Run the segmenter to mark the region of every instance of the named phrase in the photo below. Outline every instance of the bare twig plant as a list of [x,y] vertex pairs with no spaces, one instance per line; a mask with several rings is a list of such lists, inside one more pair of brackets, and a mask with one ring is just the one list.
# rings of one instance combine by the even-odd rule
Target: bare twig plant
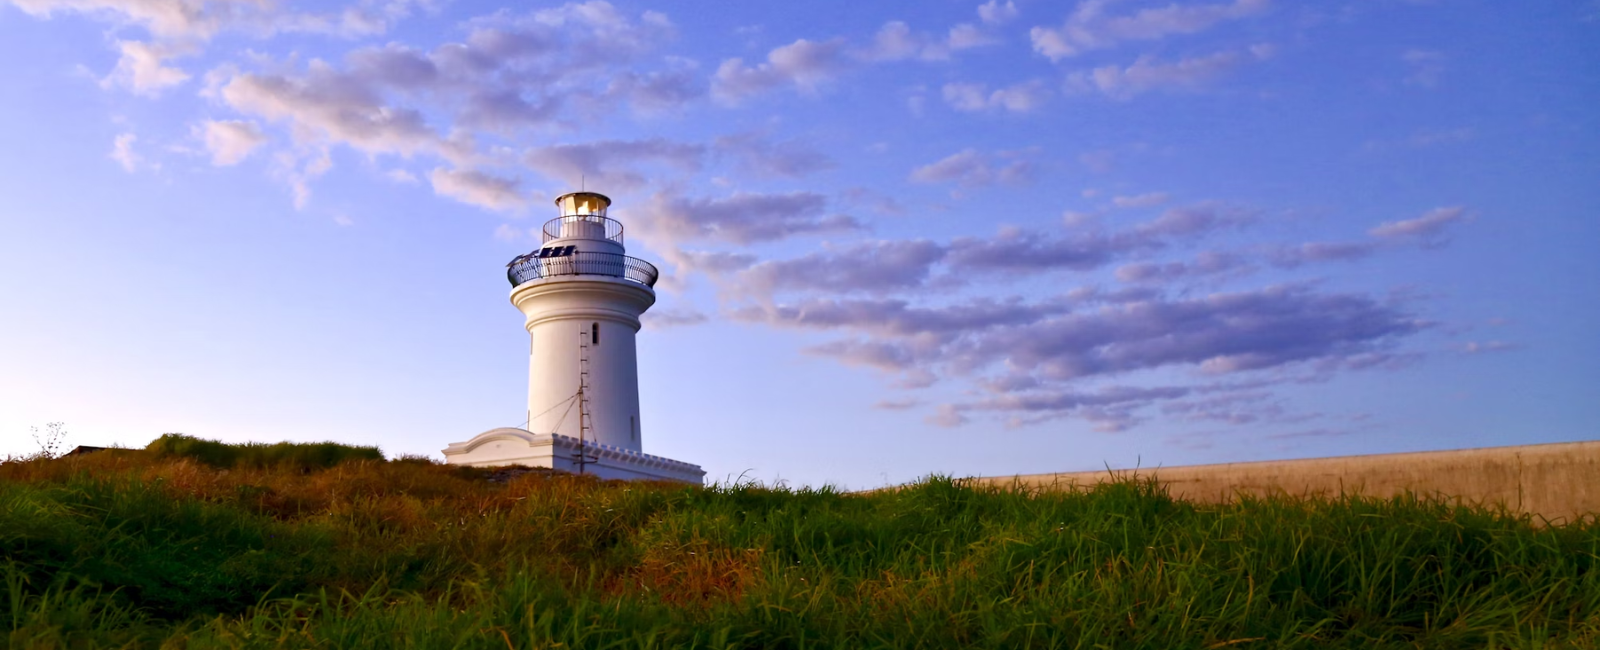
[[59,458],[62,454],[63,442],[67,434],[63,422],[51,422],[46,424],[43,432],[36,426],[30,428],[31,434],[40,450],[32,454],[16,457],[8,456],[4,461],[23,461]]

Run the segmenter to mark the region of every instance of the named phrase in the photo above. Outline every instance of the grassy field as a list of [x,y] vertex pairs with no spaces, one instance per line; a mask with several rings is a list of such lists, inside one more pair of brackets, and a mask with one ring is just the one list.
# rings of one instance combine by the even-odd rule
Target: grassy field
[[382,460],[373,449],[294,445],[231,447],[166,437],[148,449],[0,463],[0,629],[10,648],[1243,648],[1600,648],[1600,523],[1542,526],[1528,519],[1424,499],[1256,499],[1205,507],[1171,499],[1151,482],[1125,481],[1075,493],[1030,494],[974,489],[937,477],[900,490],[861,495],[740,485],[700,488],[661,484],[622,484],[534,472],[513,478],[414,459]]

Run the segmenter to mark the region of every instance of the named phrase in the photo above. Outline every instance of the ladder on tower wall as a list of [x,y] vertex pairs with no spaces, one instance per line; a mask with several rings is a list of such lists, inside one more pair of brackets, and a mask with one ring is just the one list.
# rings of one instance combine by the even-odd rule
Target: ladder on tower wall
[[593,436],[593,417],[588,399],[589,379],[589,352],[591,332],[584,328],[579,331],[580,338],[579,351],[579,386],[577,396],[579,411],[579,444],[573,459],[580,475],[585,473],[586,465],[598,462],[598,457],[591,457],[587,451],[587,440]]

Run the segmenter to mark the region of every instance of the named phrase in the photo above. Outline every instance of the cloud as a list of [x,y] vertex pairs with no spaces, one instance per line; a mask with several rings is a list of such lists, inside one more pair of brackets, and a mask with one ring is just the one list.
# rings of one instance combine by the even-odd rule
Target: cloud
[[509,224],[500,224],[493,233],[493,237],[498,240],[514,243],[521,243],[527,239],[537,236],[538,230],[525,230],[513,226]]
[[1120,281],[1132,283],[1170,283],[1189,278],[1211,276],[1248,268],[1242,257],[1236,254],[1210,251],[1198,253],[1193,262],[1167,262],[1163,263],[1143,262],[1125,265],[1116,270],[1115,275]]
[[863,205],[880,214],[894,216],[903,216],[907,214],[907,208],[893,197],[863,187],[853,187],[845,190],[841,196],[847,203],[854,205]]
[[133,143],[138,139],[134,133],[121,133],[114,138],[113,147],[109,157],[123,167],[125,171],[131,173],[136,171],[143,163],[143,158],[133,151]]
[[914,33],[906,23],[899,21],[888,22],[875,34],[871,46],[857,55],[868,61],[895,61],[911,59],[932,60],[949,59],[950,49],[947,44],[932,38],[925,34]]
[[430,87],[439,81],[440,71],[439,65],[424,53],[406,46],[392,43],[382,47],[359,49],[345,57],[351,74],[370,83],[400,89],[420,89]]
[[435,193],[472,205],[498,211],[514,211],[526,207],[532,198],[522,192],[516,180],[503,178],[468,169],[455,169],[435,168],[429,176]]
[[1427,129],[1418,131],[1403,139],[1397,140],[1368,140],[1363,145],[1363,150],[1370,152],[1380,152],[1396,148],[1420,149],[1472,141],[1477,136],[1476,130],[1470,127],[1451,129]]
[[[997,182],[1018,185],[1030,183],[1036,170],[1034,164],[1026,160],[1016,159],[1016,152],[1003,152],[995,156],[985,155],[974,149],[967,149],[935,162],[914,169],[910,175],[910,181],[921,183],[956,183],[963,187],[983,187]],[[1014,158],[1009,162],[1002,162],[994,158]]]
[[1298,361],[1350,356],[1370,350],[1391,338],[1415,333],[1422,327],[1412,318],[1363,296],[1352,294],[1317,294],[1304,287],[1282,286],[1253,291],[1210,295],[1202,298],[1172,301],[1153,300],[1110,306],[1095,312],[1069,314],[1007,331],[982,342],[972,353],[982,358],[1005,358],[1016,369],[1033,370],[1053,379],[1067,379],[1176,365],[1187,366],[1211,373],[1229,373],[1268,368]]
[[663,243],[686,242],[722,242],[742,245],[777,240],[799,235],[855,231],[864,228],[855,218],[845,215],[825,215],[826,196],[811,192],[773,193],[769,194],[740,192],[724,198],[696,199],[659,193],[637,213],[640,219],[638,228],[645,236]]
[[943,97],[947,104],[959,111],[974,112],[1002,109],[1012,112],[1030,112],[1042,106],[1050,93],[1042,81],[1034,80],[990,91],[984,83],[947,83],[942,88]]
[[930,351],[962,335],[1001,326],[1035,322],[1045,316],[1069,311],[1074,303],[1064,300],[1051,300],[1027,304],[1019,298],[996,299],[980,298],[944,307],[918,307],[903,299],[833,299],[811,298],[792,303],[767,306],[748,306],[729,311],[734,320],[781,326],[823,330],[844,329],[879,336],[896,345],[909,341],[934,344]]
[[298,151],[280,151],[274,156],[273,173],[284,180],[290,185],[294,199],[294,204],[297,209],[303,209],[308,203],[311,195],[310,182],[332,169],[332,159],[327,146],[311,146]]
[[1209,55],[1183,58],[1173,63],[1164,63],[1149,55],[1142,56],[1126,68],[1115,65],[1099,67],[1087,73],[1075,73],[1068,78],[1072,86],[1094,90],[1114,99],[1128,100],[1138,95],[1155,90],[1195,89],[1246,60],[1236,52],[1220,52]]
[[994,25],[1002,24],[1014,19],[1018,16],[1019,12],[1013,0],[1006,0],[1003,4],[998,0],[989,0],[977,8],[977,12],[983,23]]
[[1433,241],[1441,237],[1450,226],[1465,219],[1466,213],[1465,208],[1458,206],[1436,208],[1417,218],[1383,223],[1369,231],[1370,235],[1379,239],[1396,240],[1407,239]]
[[147,29],[154,35],[165,38],[208,38],[216,33],[222,25],[255,8],[251,2],[206,2],[202,0],[11,0],[13,4],[25,13],[37,17],[48,18],[59,12],[72,12],[94,15],[117,16]]
[[673,111],[704,95],[705,91],[692,61],[668,57],[664,59],[679,66],[675,69],[640,73],[629,70],[614,70],[604,96],[606,100],[630,105],[636,113],[642,115],[654,115]]
[[1411,70],[1404,80],[1406,84],[1429,88],[1433,88],[1438,85],[1444,73],[1446,57],[1441,52],[1422,50],[1408,50],[1402,54],[1401,59]]
[[1368,360],[1388,358],[1383,351],[1398,340],[1421,331],[1426,325],[1395,308],[1358,294],[1317,293],[1302,284],[1176,300],[1155,296],[1129,299],[1061,296],[1041,302],[983,299],[939,307],[916,307],[903,300],[811,299],[792,304],[733,309],[733,319],[809,329],[850,331],[866,336],[816,347],[812,352],[896,372],[924,371],[937,376],[981,377],[987,369],[1000,369],[1000,384],[1016,387],[1083,381],[1163,368],[1185,369],[1205,375],[1224,375],[1316,362],[1329,367],[1362,367]]
[[[943,405],[946,412],[961,414],[974,411],[997,411],[1010,414],[1010,426],[1033,424],[1077,414],[1092,423],[1094,430],[1102,432],[1118,432],[1126,430],[1138,422],[1133,412],[1154,402],[1180,398],[1190,393],[1189,389],[1181,387],[1157,387],[1111,386],[1092,392],[1082,392],[1070,390],[1053,390],[1001,395],[967,403]],[[966,418],[941,417],[939,422],[948,426],[964,423]]]
[[233,120],[209,120],[196,126],[195,132],[203,141],[211,155],[212,165],[229,166],[237,164],[265,142],[266,138],[254,122]]
[[155,95],[164,89],[186,81],[191,76],[179,69],[162,65],[166,60],[191,53],[193,48],[178,45],[129,41],[118,41],[120,55],[117,65],[101,82],[102,87],[121,86],[140,94]]
[[1170,194],[1163,192],[1152,192],[1143,194],[1113,197],[1112,203],[1119,208],[1144,208],[1160,205],[1168,201]]
[[[575,3],[523,13],[500,12],[465,22],[466,38],[427,50],[394,43],[351,51],[340,63],[311,59],[298,71],[290,65],[273,65],[270,72],[244,72],[230,65],[208,74],[208,95],[243,115],[286,130],[297,150],[320,150],[341,144],[368,156],[438,157],[451,169],[465,169],[508,176],[517,162],[573,182],[590,171],[629,188],[643,183],[639,172],[603,150],[545,147],[518,161],[506,147],[481,144],[485,138],[521,137],[529,130],[567,128],[631,106],[637,113],[659,110],[687,100],[696,91],[684,78],[694,64],[678,57],[657,58],[659,69],[640,59],[676,32],[669,19],[652,11],[628,16],[606,2]],[[681,165],[683,151],[662,151],[659,139],[633,143],[604,142],[649,159],[652,164]],[[493,194],[466,190],[464,184],[471,176],[436,174],[449,197],[473,197],[474,205],[509,205],[505,196],[485,202]],[[312,173],[284,173],[303,199]],[[403,15],[408,5],[386,5],[384,16]]]
[[337,71],[323,62],[313,60],[304,77],[246,74],[235,76],[222,87],[221,96],[230,106],[244,113],[287,124],[299,140],[344,143],[365,152],[410,155],[421,153],[462,156],[462,148],[449,142],[429,128],[422,113],[414,109],[389,106],[365,79]]
[[[1190,296],[1186,290],[1170,297],[1162,285],[1250,270],[1253,260],[1239,253],[1205,250],[1186,260],[1137,262],[1116,269],[1119,280],[1139,285],[1116,291],[1081,288],[1030,301],[1019,297],[956,298],[947,292],[950,283],[980,283],[1003,276],[1009,285],[1053,271],[1093,271],[1121,259],[1187,243],[1202,235],[1254,223],[1254,211],[1204,203],[1167,209],[1155,218],[1116,230],[1089,228],[1063,233],[1005,227],[989,238],[959,237],[944,244],[928,240],[877,240],[833,246],[791,259],[759,261],[748,255],[712,262],[724,299],[754,299],[725,309],[731,320],[841,334],[840,338],[806,348],[804,352],[890,373],[901,387],[923,387],[948,379],[963,379],[996,396],[942,405],[929,420],[952,425],[986,413],[1017,427],[1069,416],[1107,432],[1135,427],[1155,405],[1192,420],[1240,422],[1287,418],[1270,386],[1350,370],[1396,367],[1415,356],[1393,348],[1430,325],[1407,314],[1399,301],[1384,302],[1363,294],[1321,292],[1308,283]],[[1107,382],[1151,372],[1183,372],[1200,382],[1252,372],[1255,395],[1221,392],[1220,384],[1180,383],[1165,387],[1103,386]],[[1351,249],[1324,243],[1261,251],[1272,262],[1366,255],[1385,244],[1377,235]],[[1386,224],[1396,238],[1435,233],[1449,219],[1435,217],[1404,225]],[[1000,287],[979,285],[984,293]]]
[[1293,246],[1284,246],[1273,249],[1269,254],[1269,259],[1274,265],[1285,268],[1291,268],[1311,263],[1335,261],[1349,261],[1365,258],[1376,252],[1377,248],[1372,242],[1312,242]]
[[1496,340],[1490,340],[1488,341],[1471,341],[1466,343],[1461,346],[1461,351],[1467,354],[1481,354],[1519,350],[1523,348],[1523,345]]
[[1169,209],[1158,218],[1126,230],[1108,233],[1093,231],[1053,237],[1040,232],[1011,227],[1002,228],[996,237],[989,239],[963,237],[952,240],[946,261],[959,273],[970,271],[1011,272],[1037,272],[1058,269],[1085,271],[1101,267],[1126,254],[1158,248],[1177,238],[1191,238],[1211,231],[1236,225],[1250,218],[1247,212],[1203,205]]
[[751,66],[739,58],[726,59],[713,76],[711,91],[713,97],[725,103],[737,103],[748,97],[785,85],[792,85],[803,93],[813,94],[844,70],[843,42],[838,39],[819,43],[800,38],[793,43],[776,48],[769,52],[766,62]]
[[1151,221],[1139,224],[1134,228],[1135,232],[1146,237],[1159,238],[1188,237],[1222,229],[1240,226],[1251,221],[1255,215],[1251,211],[1205,203],[1195,205],[1176,207],[1165,210],[1159,217]]
[[1382,223],[1368,231],[1369,240],[1349,242],[1314,242],[1291,246],[1280,246],[1269,251],[1268,258],[1276,266],[1290,268],[1310,263],[1334,261],[1351,261],[1371,256],[1384,248],[1418,242],[1425,247],[1440,246],[1446,242],[1444,235],[1451,226],[1468,218],[1466,208],[1459,206],[1436,208],[1417,218]]
[[1118,255],[1151,245],[1146,239],[1123,234],[1110,236],[1098,233],[1091,233],[1060,237],[1050,237],[1039,232],[1014,228],[1003,228],[995,238],[958,237],[951,242],[948,263],[959,272],[974,271],[1004,272],[1017,271],[1035,272],[1054,269],[1090,270],[1107,264]]
[[837,165],[831,158],[800,140],[774,142],[754,132],[717,137],[711,147],[719,154],[730,156],[737,160],[741,170],[768,177],[802,178],[813,173],[833,168]]
[[1235,390],[1171,402],[1162,405],[1161,410],[1164,414],[1180,416],[1183,420],[1224,422],[1230,424],[1245,424],[1268,419],[1278,419],[1284,417],[1285,411],[1269,390]]
[[962,23],[952,26],[945,37],[939,37],[923,32],[915,32],[903,21],[892,21],[885,24],[874,36],[869,46],[854,53],[857,58],[871,62],[901,61],[905,60],[942,61],[950,59],[953,52],[995,44],[999,40],[983,28],[967,23]]
[[678,308],[674,309],[657,309],[647,312],[641,319],[645,327],[652,329],[660,329],[698,325],[709,321],[709,317],[705,314],[691,308]]
[[675,142],[658,137],[644,140],[605,140],[574,144],[562,144],[530,149],[523,158],[529,167],[549,177],[560,180],[573,188],[583,184],[592,187],[621,191],[634,190],[647,184],[647,179],[638,169],[650,164],[661,165],[681,171],[697,171],[701,166],[706,149],[703,145]]
[[787,291],[819,291],[840,295],[859,292],[876,294],[923,287],[928,282],[932,267],[946,254],[943,247],[929,240],[889,240],[864,242],[785,260],[769,260],[752,265],[727,278],[727,284],[741,293],[766,298]]
[[350,37],[384,33],[391,23],[409,15],[409,0],[353,6],[333,15],[307,14],[288,9],[276,2],[244,0],[12,0],[12,4],[34,17],[49,18],[58,13],[77,13],[119,24],[141,26],[152,38],[147,41],[118,40],[119,59],[117,65],[102,81],[102,86],[121,86],[149,96],[191,78],[187,72],[163,64],[173,58],[196,53],[217,34],[225,30],[240,31],[262,39],[283,32],[311,32]]
[[1114,4],[1114,0],[1084,0],[1067,18],[1063,25],[1057,28],[1037,26],[1029,31],[1034,50],[1055,62],[1091,50],[1109,48],[1127,41],[1153,41],[1176,35],[1192,34],[1204,31],[1220,23],[1259,14],[1271,4],[1268,0],[1240,0],[1218,4],[1171,4],[1163,7],[1143,9],[1127,15],[1109,15],[1106,10]]
[[899,411],[908,410],[920,406],[923,402],[917,399],[889,399],[885,400],[881,400],[873,404],[873,408],[884,410]]
[[951,51],[956,51],[997,44],[1001,39],[980,27],[966,23],[960,23],[950,28],[946,41],[946,47]]
[[1115,168],[1117,160],[1116,152],[1109,150],[1098,150],[1083,153],[1078,156],[1078,162],[1091,171],[1098,174],[1106,173]]
[[680,250],[672,254],[675,259],[689,270],[695,270],[714,275],[724,275],[745,269],[756,263],[757,259],[754,255],[721,251]]
[[594,0],[581,3],[570,2],[559,7],[536,11],[520,22],[530,30],[580,32],[584,40],[603,45],[608,52],[596,52],[589,55],[597,57],[625,57],[652,49],[662,41],[672,38],[676,35],[676,28],[664,14],[653,11],[644,11],[635,19],[625,15],[608,2]]
[[[689,266],[721,278],[732,295],[770,301],[775,293],[812,291],[830,294],[861,292],[876,294],[949,286],[984,273],[1034,274],[1062,269],[1084,271],[1100,268],[1127,254],[1158,249],[1177,239],[1189,240],[1209,232],[1245,223],[1252,215],[1246,211],[1203,204],[1169,209],[1157,218],[1113,233],[1093,230],[1063,235],[1003,226],[993,238],[957,237],[945,245],[924,239],[866,241],[847,245],[824,244],[826,249],[794,258],[756,262],[754,258],[743,254],[735,265],[720,262],[713,268],[707,260],[685,260]],[[1181,273],[1218,273],[1244,265],[1236,255],[1203,252],[1192,265],[1127,267],[1121,272],[1128,281],[1148,281]]]
[[297,33],[323,34],[347,38],[355,38],[385,33],[395,23],[408,16],[413,4],[428,4],[428,0],[413,3],[406,0],[385,2],[371,2],[344,8],[333,14],[316,14],[285,12],[272,16],[270,24],[258,19],[254,29]]

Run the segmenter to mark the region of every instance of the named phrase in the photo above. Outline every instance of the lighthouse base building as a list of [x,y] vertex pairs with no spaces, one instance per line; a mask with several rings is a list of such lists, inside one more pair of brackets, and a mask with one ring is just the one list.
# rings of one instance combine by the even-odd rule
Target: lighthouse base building
[[476,466],[520,465],[553,469],[608,479],[703,482],[704,471],[696,465],[643,453],[638,382],[636,336],[640,328],[639,316],[655,303],[654,284],[658,276],[653,264],[625,255],[622,224],[605,216],[611,200],[600,194],[579,191],[556,199],[561,215],[545,224],[543,246],[508,263],[507,276],[512,285],[511,302],[524,314],[529,340],[529,389],[526,428],[496,428],[444,449],[447,463]]
[[554,469],[576,474],[588,474],[604,479],[637,480],[663,480],[702,484],[706,472],[698,465],[597,443],[580,444],[579,439],[556,433],[537,434],[521,428],[497,428],[480,434],[465,442],[452,443],[444,451],[447,463],[483,467],[506,466],[513,465]]

